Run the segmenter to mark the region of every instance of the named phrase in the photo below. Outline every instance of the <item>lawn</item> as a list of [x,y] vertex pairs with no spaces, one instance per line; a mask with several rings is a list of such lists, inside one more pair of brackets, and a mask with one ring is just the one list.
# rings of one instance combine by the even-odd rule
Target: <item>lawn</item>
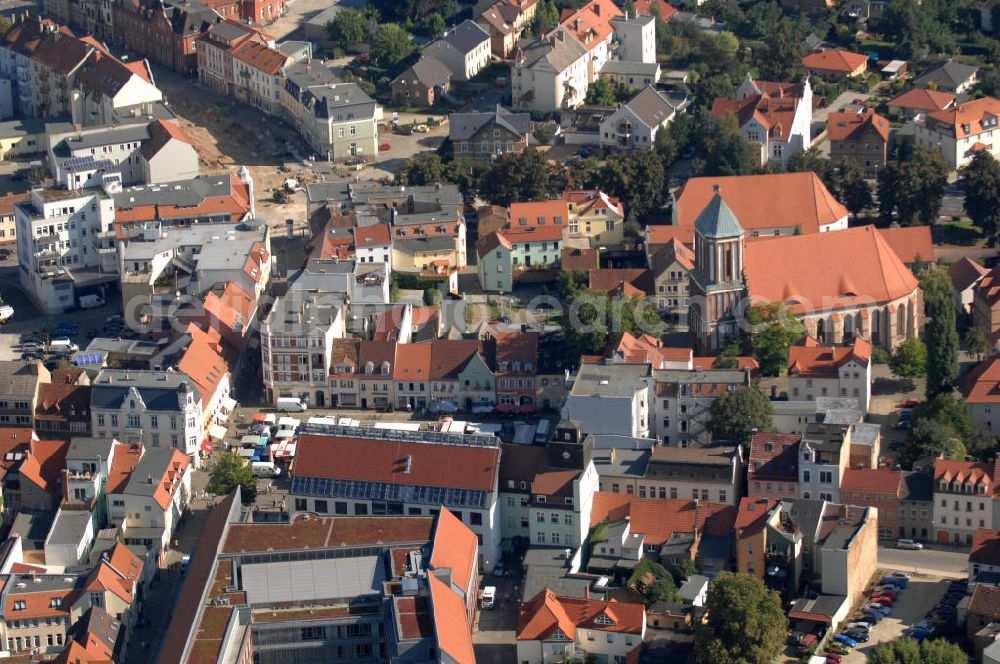
[[950,244],[964,246],[982,246],[986,243],[981,228],[974,224],[968,219],[964,218],[957,220],[951,220],[944,222],[938,224],[942,231],[941,240],[943,244]]

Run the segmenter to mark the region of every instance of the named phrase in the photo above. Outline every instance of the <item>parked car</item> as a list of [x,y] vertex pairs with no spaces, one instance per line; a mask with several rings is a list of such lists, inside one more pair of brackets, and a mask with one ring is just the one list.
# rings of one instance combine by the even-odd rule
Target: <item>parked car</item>
[[795,652],[800,657],[808,653],[810,649],[817,643],[817,637],[812,634],[804,634],[799,640]]
[[863,615],[867,619],[871,621],[875,624],[878,624],[884,617],[881,613],[873,610],[868,610],[866,609]]
[[897,590],[887,587],[879,587],[874,590],[872,594],[881,594],[896,599],[898,594]]
[[826,651],[827,653],[831,653],[843,655],[847,655],[851,652],[853,648],[844,644],[840,642],[834,642],[827,646]]
[[869,603],[866,608],[880,613],[884,616],[888,616],[891,612],[891,608],[878,603]]
[[896,571],[891,574],[891,577],[904,579],[908,581],[912,578],[910,574],[902,571]]
[[857,641],[853,639],[845,634],[840,634],[833,637],[833,641],[839,643],[843,644],[852,648],[856,647]]
[[845,634],[855,641],[859,643],[867,643],[870,638],[870,633],[866,630],[862,630],[859,629],[855,630],[850,630]]
[[826,653],[826,659],[824,664],[841,664],[843,659],[843,655],[838,654],[834,653]]
[[857,629],[870,630],[872,623],[865,621],[856,621],[847,624],[848,630]]
[[[897,541],[897,548],[911,550],[923,550],[923,544],[908,538],[903,538],[898,540]],[[909,577],[897,577],[894,573],[891,578],[901,578],[905,580],[909,580]]]
[[506,569],[504,563],[501,561],[494,566],[492,573],[493,577],[504,577],[506,574]]
[[387,142],[384,142],[379,145],[379,150],[380,152],[389,151],[391,148],[391,144]]

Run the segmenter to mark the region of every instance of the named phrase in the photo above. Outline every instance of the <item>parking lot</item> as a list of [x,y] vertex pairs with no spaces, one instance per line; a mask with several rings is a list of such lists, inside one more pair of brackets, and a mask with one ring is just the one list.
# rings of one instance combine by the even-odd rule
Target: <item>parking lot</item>
[[[950,579],[930,574],[914,574],[907,587],[899,593],[893,607],[891,614],[873,627],[870,632],[870,640],[866,643],[859,643],[854,651],[844,657],[843,664],[851,664],[865,662],[867,653],[880,643],[902,638],[911,627],[925,618],[934,608],[939,599],[946,593]],[[860,619],[856,611],[849,622]]]

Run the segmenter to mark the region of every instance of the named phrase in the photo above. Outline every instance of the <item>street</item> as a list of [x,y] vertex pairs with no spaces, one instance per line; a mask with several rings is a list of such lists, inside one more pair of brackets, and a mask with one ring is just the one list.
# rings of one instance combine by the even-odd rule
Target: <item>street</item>
[[880,568],[919,574],[928,573],[947,578],[963,578],[968,576],[968,551],[963,549],[946,548],[931,544],[934,548],[917,551],[913,550],[904,550],[893,547],[878,547],[878,563]]

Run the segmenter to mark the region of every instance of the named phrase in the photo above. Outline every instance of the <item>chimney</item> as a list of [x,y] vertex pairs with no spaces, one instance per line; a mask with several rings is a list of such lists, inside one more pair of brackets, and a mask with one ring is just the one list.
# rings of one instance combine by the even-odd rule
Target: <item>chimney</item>
[[718,184],[714,184],[713,187],[713,192],[717,194],[721,193],[721,186]]
[[612,447],[610,450],[610,461],[615,464],[616,458],[616,448]]
[[153,484],[153,478],[151,474],[150,474],[148,475],[147,476],[147,483],[151,485]]
[[588,584],[584,586],[584,599],[589,601],[590,597],[590,588],[589,584]]
[[845,504],[841,504],[838,506],[839,510],[839,516],[840,520],[846,520],[848,517],[848,506]]

